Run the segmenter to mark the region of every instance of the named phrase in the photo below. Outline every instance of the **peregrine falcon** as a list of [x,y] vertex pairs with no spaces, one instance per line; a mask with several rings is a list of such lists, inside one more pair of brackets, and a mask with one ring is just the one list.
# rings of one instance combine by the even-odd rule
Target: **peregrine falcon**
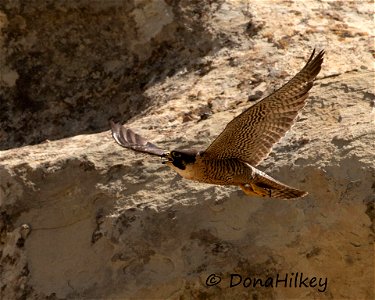
[[307,192],[291,187],[276,180],[255,167],[269,155],[274,144],[278,142],[294,124],[298,113],[305,105],[309,90],[313,87],[313,82],[320,71],[323,60],[324,50],[320,51],[315,57],[315,48],[305,66],[287,83],[243,112],[228,123],[222,133],[210,144],[206,150],[199,151],[194,149],[165,151],[129,129],[111,121],[112,135],[116,142],[121,146],[163,158],[162,162],[173,169],[184,178],[201,182],[219,185],[232,185],[239,186],[247,195],[285,199],[296,198],[306,196]]

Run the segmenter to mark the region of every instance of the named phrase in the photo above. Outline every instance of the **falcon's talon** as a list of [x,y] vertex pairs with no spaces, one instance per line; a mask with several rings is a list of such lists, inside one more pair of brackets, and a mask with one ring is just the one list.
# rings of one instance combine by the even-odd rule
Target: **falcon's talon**
[[212,184],[227,185],[238,185],[247,195],[288,199],[306,196],[306,192],[290,187],[276,180],[257,169],[255,167],[269,155],[274,144],[280,140],[295,122],[298,113],[304,106],[310,90],[316,77],[320,71],[323,60],[324,51],[320,51],[315,57],[315,48],[305,66],[288,82],[270,95],[264,98],[246,110],[229,122],[223,131],[211,144],[206,150],[200,151],[192,149],[188,150],[176,150],[167,152],[153,144],[131,130],[118,124],[111,122],[112,135],[116,142],[122,146],[133,150],[158,156],[162,158],[162,164],[167,164],[184,178]]

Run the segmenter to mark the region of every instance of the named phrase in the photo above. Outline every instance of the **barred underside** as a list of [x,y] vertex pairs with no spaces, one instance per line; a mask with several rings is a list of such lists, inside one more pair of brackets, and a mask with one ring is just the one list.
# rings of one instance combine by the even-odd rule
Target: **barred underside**
[[[268,175],[245,162],[240,161],[237,159],[226,159],[210,160],[198,159],[197,163],[193,165],[194,175],[193,179],[202,182],[221,185],[236,185],[236,186],[252,184],[267,191],[268,197],[286,199],[295,198],[305,196],[307,192],[296,189],[280,182]],[[180,175],[184,176],[183,171]]]

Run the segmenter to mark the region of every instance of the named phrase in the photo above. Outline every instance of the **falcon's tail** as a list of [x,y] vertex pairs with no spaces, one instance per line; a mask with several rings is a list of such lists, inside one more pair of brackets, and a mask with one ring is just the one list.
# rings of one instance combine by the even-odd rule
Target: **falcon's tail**
[[255,172],[253,179],[248,184],[240,186],[246,194],[251,195],[257,195],[263,197],[277,198],[284,199],[291,199],[306,196],[308,193],[304,191],[296,189],[292,187],[286,185],[276,180],[264,173],[254,168],[253,169]]

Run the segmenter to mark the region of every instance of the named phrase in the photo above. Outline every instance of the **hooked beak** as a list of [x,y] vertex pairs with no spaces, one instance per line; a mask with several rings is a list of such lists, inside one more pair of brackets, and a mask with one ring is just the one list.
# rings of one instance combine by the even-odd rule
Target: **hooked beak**
[[170,152],[168,152],[163,154],[162,153],[161,157],[163,160],[162,159],[162,164],[166,164],[173,161],[172,156],[171,158]]

